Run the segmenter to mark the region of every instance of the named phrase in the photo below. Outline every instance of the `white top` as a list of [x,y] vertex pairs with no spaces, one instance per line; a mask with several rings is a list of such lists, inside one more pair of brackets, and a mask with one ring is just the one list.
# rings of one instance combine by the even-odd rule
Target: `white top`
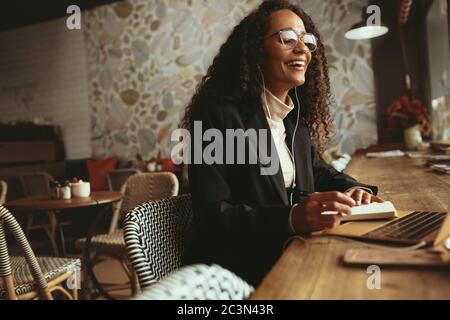
[[284,180],[285,188],[291,187],[293,183],[295,174],[295,166],[294,159],[285,141],[286,136],[286,132],[283,120],[294,108],[294,104],[289,96],[287,96],[287,104],[283,102],[270,92],[269,90],[265,89],[262,96],[262,101],[263,107],[271,132],[277,152],[279,157]]

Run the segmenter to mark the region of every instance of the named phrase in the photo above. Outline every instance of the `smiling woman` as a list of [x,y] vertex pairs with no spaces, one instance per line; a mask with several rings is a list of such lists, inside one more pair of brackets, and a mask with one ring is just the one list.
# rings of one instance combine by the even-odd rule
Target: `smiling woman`
[[312,51],[315,51],[317,42],[314,35],[307,33],[302,19],[292,11],[287,9],[274,12],[271,16],[271,29],[267,32],[271,35],[264,40],[264,50],[265,58],[264,71],[265,87],[279,99],[285,103],[288,91],[304,84],[306,71],[312,58]]
[[[344,174],[338,172],[323,161],[316,149],[321,149],[329,134],[330,119],[329,106],[330,88],[327,63],[321,38],[311,18],[301,9],[285,1],[270,0],[264,2],[236,26],[213,61],[187,108],[183,123],[190,131],[190,154],[201,155],[210,149],[209,141],[217,138],[202,139],[209,130],[214,129],[217,137],[224,137],[230,132],[267,132],[269,138],[257,141],[247,134],[242,148],[228,141],[212,154],[213,162],[189,164],[189,178],[193,202],[195,234],[188,245],[187,263],[216,263],[234,272],[256,286],[279,256],[287,239],[295,233],[307,233],[331,228],[340,223],[339,215],[322,215],[322,211],[335,211],[350,215],[350,206],[382,200],[375,196],[377,187],[364,185]],[[267,156],[281,165],[271,174],[260,173],[267,163],[260,152],[255,162],[252,157],[257,149],[269,150]]]

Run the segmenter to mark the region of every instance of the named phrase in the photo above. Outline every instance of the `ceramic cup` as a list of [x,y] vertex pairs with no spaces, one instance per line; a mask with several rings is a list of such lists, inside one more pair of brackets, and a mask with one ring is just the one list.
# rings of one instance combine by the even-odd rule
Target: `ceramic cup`
[[90,183],[88,182],[79,181],[75,183],[72,183],[71,192],[72,190],[72,196],[75,197],[88,197],[90,194]]

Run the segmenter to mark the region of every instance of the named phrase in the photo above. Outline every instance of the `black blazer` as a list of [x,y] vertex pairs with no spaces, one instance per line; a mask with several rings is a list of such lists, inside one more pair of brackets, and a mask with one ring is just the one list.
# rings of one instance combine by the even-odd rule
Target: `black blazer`
[[[189,164],[189,178],[193,201],[194,221],[194,235],[188,242],[186,263],[216,263],[236,273],[249,282],[256,286],[281,254],[284,244],[289,237],[288,228],[288,218],[291,208],[285,187],[280,164],[276,175],[261,175],[261,163],[253,164]],[[344,191],[353,186],[370,187],[375,195],[378,188],[359,183],[353,178],[337,171],[322,160],[312,144],[308,130],[304,122],[301,120],[295,136],[296,191]],[[269,126],[260,102],[255,100],[247,102],[197,106],[193,110],[192,121],[202,121],[202,129],[216,128],[225,135],[225,129],[266,129],[274,150]],[[290,147],[297,117],[297,109],[293,109],[284,121],[286,129],[287,141]],[[197,133],[191,130],[191,142],[201,138]],[[202,143],[202,149],[206,147],[211,142]],[[246,139],[246,151],[250,147]],[[299,195],[294,201],[302,200]]]

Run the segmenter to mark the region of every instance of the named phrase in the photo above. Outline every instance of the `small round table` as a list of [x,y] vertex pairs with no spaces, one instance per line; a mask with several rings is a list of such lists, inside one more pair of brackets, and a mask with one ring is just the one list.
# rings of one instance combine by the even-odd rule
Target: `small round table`
[[53,254],[56,256],[60,256],[57,243],[56,234],[59,231],[61,244],[61,255],[65,257],[65,248],[64,237],[62,229],[57,218],[57,213],[67,209],[87,207],[98,206],[106,210],[109,205],[122,199],[123,195],[119,192],[107,191],[103,191],[99,192],[92,192],[89,197],[72,198],[67,200],[59,199],[51,199],[47,196],[32,197],[19,199],[7,202],[5,205],[11,212],[16,213],[25,212],[29,214],[38,214],[44,212],[46,213],[49,221],[49,225],[43,227],[48,236],[52,247]]

